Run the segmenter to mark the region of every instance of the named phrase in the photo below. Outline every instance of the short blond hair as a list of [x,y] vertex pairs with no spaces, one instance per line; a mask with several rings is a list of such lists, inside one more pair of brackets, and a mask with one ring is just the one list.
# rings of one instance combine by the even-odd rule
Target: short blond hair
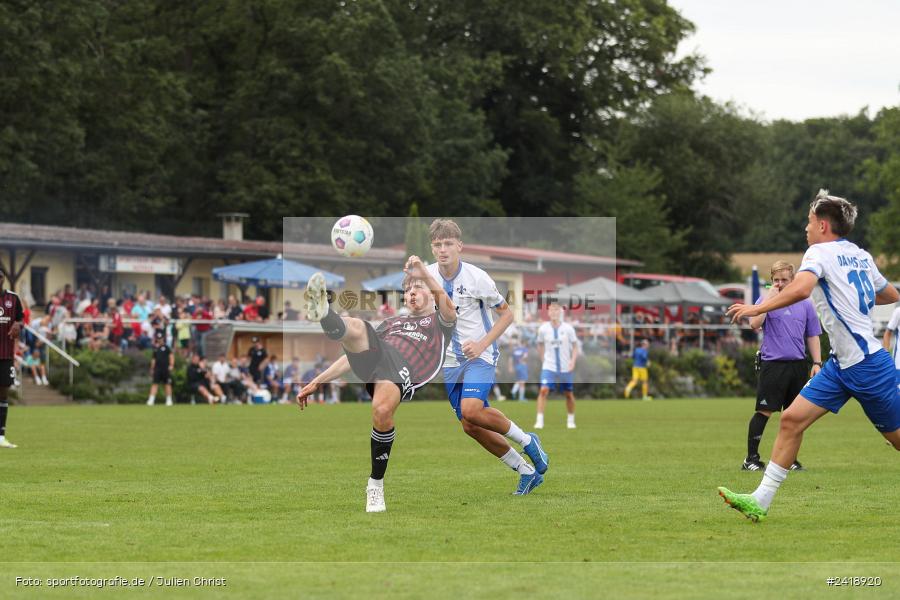
[[430,241],[445,239],[456,239],[461,241],[462,236],[460,227],[452,219],[435,219],[431,224],[429,228]]
[[790,277],[793,278],[795,271],[795,267],[794,265],[782,260],[780,260],[775,262],[772,266],[770,271],[770,275],[774,277],[775,273],[780,271],[787,270],[790,272]]

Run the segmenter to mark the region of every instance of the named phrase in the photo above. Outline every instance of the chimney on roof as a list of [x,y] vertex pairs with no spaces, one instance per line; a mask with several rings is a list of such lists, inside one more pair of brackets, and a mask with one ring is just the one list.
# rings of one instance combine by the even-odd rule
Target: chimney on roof
[[233,241],[243,241],[243,220],[250,215],[246,213],[220,213],[218,216],[222,217],[223,231],[223,239]]

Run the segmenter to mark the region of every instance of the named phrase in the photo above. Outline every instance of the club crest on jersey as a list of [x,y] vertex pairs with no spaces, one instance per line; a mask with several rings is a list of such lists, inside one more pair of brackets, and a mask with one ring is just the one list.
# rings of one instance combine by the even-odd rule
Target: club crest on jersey
[[456,293],[461,294],[469,293],[468,292],[464,285],[460,284],[456,289]]
[[420,321],[420,325],[423,327],[428,327],[431,323],[431,317],[426,317]]
[[5,301],[5,305],[7,308],[11,308],[12,306],[12,301],[8,299]]

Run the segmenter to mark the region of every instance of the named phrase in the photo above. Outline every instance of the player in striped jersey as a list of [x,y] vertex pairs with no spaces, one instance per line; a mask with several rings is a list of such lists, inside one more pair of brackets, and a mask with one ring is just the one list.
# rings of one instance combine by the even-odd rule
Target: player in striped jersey
[[537,407],[535,429],[542,429],[544,425],[544,411],[550,390],[555,387],[565,395],[567,413],[567,429],[575,429],[575,404],[573,376],[578,354],[578,342],[576,332],[570,324],[563,321],[563,309],[558,303],[552,302],[548,309],[549,322],[543,323],[538,330],[537,338],[539,353],[543,358]]
[[385,509],[383,480],[395,435],[393,416],[400,403],[411,399],[416,390],[435,377],[443,366],[446,347],[452,336],[456,323],[455,306],[438,282],[430,275],[419,258],[412,255],[405,265],[404,296],[410,315],[386,318],[376,330],[369,322],[356,318],[339,316],[329,306],[325,281],[321,273],[317,273],[310,279],[305,294],[308,320],[319,321],[327,338],[342,342],[345,354],[303,388],[297,395],[297,403],[303,410],[309,397],[322,385],[351,370],[364,382],[372,398],[373,424],[371,435],[371,472],[367,487],[366,512],[381,512]]
[[900,387],[900,306],[894,310],[886,328],[883,338],[883,347],[892,354],[894,360],[896,381]]
[[880,273],[871,254],[844,238],[852,230],[857,214],[857,207],[843,198],[829,195],[827,190],[820,190],[811,203],[806,230],[809,247],[794,280],[778,294],[757,305],[733,305],[727,310],[735,322],[791,305],[812,296],[831,344],[832,355],[822,368],[806,385],[781,417],[779,431],[761,485],[751,494],[737,494],[723,487],[718,490],[726,503],[754,522],[765,518],[775,494],[797,457],[804,431],[828,412],[837,413],[851,396],[857,398],[868,418],[889,443],[900,451],[900,393],[895,381],[894,362],[874,336],[871,311],[875,304],[890,304],[898,301],[900,294]]
[[0,270],[0,448],[12,449],[17,447],[6,439],[5,432],[9,407],[8,402],[8,389],[16,382],[15,351],[24,317],[22,302],[14,291],[4,289],[4,281],[5,277]]
[[[490,407],[488,397],[494,384],[499,353],[497,340],[513,320],[512,310],[488,274],[474,265],[460,260],[462,245],[460,228],[453,220],[437,218],[430,226],[431,248],[437,261],[427,267],[430,273],[441,282],[445,291],[457,307],[457,328],[447,349],[447,357],[443,375],[449,401],[465,433],[521,476],[514,495],[526,495],[542,483],[549,461],[536,434],[525,432],[496,408]],[[507,438],[520,445],[533,463],[533,467],[507,442]],[[497,322],[492,322],[491,309],[499,315]]]

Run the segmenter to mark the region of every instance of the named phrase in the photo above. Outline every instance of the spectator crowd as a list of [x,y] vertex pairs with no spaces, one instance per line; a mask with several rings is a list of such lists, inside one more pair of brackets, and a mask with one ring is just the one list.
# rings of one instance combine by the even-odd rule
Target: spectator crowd
[[[31,307],[26,307],[26,321],[46,339],[71,347],[123,352],[129,349],[146,350],[163,344],[188,361],[187,386],[192,397],[199,397],[208,402],[289,402],[292,395],[328,366],[321,359],[311,366],[303,367],[297,357],[286,363],[268,355],[260,342],[256,341],[246,356],[228,359],[221,355],[210,363],[200,352],[202,337],[220,321],[241,321],[259,323],[301,320],[301,314],[286,301],[283,312],[273,315],[264,296],[238,298],[232,294],[225,300],[214,300],[194,294],[170,299],[164,295],[155,297],[147,291],[115,298],[107,286],[96,287],[83,283],[76,292],[70,284],[51,296],[39,318],[31,322]],[[613,350],[619,356],[629,356],[634,343],[645,339],[676,354],[686,349],[700,347],[703,326],[703,345],[707,350],[720,351],[727,345],[749,345],[757,343],[756,333],[751,330],[738,330],[728,327],[723,313],[685,312],[683,322],[647,310],[621,314],[611,321],[608,316],[574,313],[566,317],[577,333],[580,353],[607,353]],[[37,385],[46,385],[46,348],[39,337],[24,329],[18,360],[23,372],[33,377]],[[515,343],[535,347],[540,316],[526,307],[524,322],[511,326],[499,341],[504,350],[511,352]],[[321,403],[339,403],[341,381],[322,386],[314,400]],[[385,302],[369,317],[378,321],[395,314],[395,310]],[[356,399],[367,399],[364,391],[358,391]]]

